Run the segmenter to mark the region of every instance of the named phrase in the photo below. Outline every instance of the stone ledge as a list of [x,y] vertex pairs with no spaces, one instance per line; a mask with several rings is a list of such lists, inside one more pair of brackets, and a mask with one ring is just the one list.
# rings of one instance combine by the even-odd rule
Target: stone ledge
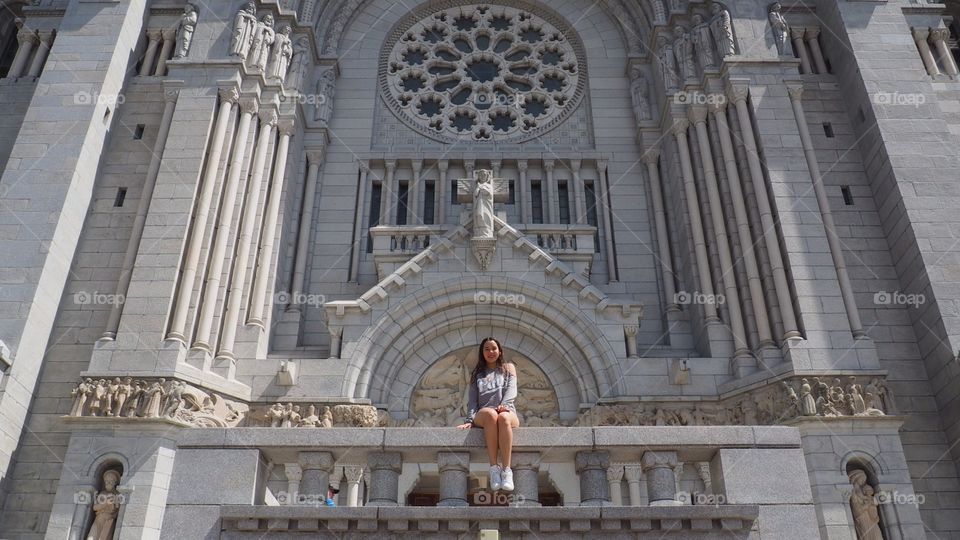
[[759,505],[680,506],[668,507],[479,507],[450,508],[436,507],[380,507],[336,508],[305,506],[264,506],[226,505],[219,508],[224,531],[273,531],[304,530],[301,525],[312,528],[319,524],[319,530],[420,531],[455,531],[470,530],[482,524],[483,528],[498,528],[502,530],[518,530],[517,526],[532,532],[546,532],[600,530],[614,530],[648,532],[653,538],[672,530],[690,539],[701,534],[715,535],[722,532],[734,538],[750,532],[759,515]]

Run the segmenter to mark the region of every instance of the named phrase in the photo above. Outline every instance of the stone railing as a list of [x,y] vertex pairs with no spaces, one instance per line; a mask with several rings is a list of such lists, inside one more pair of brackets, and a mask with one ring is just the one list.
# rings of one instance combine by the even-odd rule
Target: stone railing
[[[187,516],[197,504],[219,506],[223,538],[238,538],[256,531],[258,539],[295,531],[323,530],[366,531],[373,536],[402,531],[450,531],[498,528],[503,531],[558,532],[617,530],[642,535],[682,530],[685,538],[729,536],[746,539],[766,504],[793,505],[798,513],[813,514],[812,496],[797,429],[781,426],[599,427],[520,428],[515,431],[513,462],[515,488],[507,507],[479,506],[469,487],[485,483],[486,456],[482,431],[435,428],[335,428],[320,430],[270,428],[194,429],[180,434],[167,508],[167,521]],[[428,471],[433,471],[433,490],[438,491],[436,506],[406,506],[406,496]],[[349,507],[325,508],[326,489],[347,468]],[[790,531],[789,518],[772,516],[760,525],[763,535]],[[690,482],[691,473],[680,475],[685,463],[704,481],[693,499],[681,490],[681,482]],[[540,505],[543,485],[561,492],[565,509]],[[624,506],[621,479],[628,480],[630,506]],[[366,479],[365,494],[358,505],[357,488]]]
[[595,251],[594,237],[597,231],[596,227],[585,225],[559,225],[539,224],[533,225],[529,224],[524,226],[517,226],[517,228],[526,234],[531,241],[546,251],[554,255],[583,254],[592,255]]
[[407,257],[417,253],[430,246],[431,242],[446,231],[446,227],[433,225],[413,225],[409,226],[379,226],[369,229],[373,240],[373,252],[375,257],[403,255]]

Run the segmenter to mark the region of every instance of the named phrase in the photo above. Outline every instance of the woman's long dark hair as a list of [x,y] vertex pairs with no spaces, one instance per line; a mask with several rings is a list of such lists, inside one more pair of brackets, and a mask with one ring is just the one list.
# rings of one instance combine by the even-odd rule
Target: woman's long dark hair
[[471,375],[470,382],[472,384],[476,382],[482,370],[486,367],[486,363],[484,353],[483,353],[485,344],[492,341],[498,345],[499,355],[496,362],[496,371],[503,372],[504,370],[503,348],[499,341],[492,337],[487,337],[482,340],[479,347],[479,356],[478,361]]

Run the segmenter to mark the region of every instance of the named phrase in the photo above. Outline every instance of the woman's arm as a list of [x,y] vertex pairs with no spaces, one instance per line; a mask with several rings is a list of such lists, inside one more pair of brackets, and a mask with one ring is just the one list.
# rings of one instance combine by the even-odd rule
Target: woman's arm
[[479,396],[476,381],[471,381],[468,393],[468,414],[465,422],[469,424],[473,422],[475,416],[478,410],[478,406]]
[[507,372],[507,385],[501,400],[501,405],[507,406],[511,409],[515,409],[514,401],[518,394],[517,379],[517,374],[515,366],[512,364],[504,364],[504,367]]

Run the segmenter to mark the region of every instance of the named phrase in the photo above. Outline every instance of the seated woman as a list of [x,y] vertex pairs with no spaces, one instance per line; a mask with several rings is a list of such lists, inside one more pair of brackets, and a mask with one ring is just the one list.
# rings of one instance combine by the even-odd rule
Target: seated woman
[[[511,464],[513,429],[519,426],[519,419],[513,402],[517,396],[517,374],[515,365],[504,363],[501,344],[495,339],[489,336],[481,342],[478,363],[471,376],[470,383],[467,421],[457,428],[466,429],[475,426],[483,427],[490,465],[490,486],[492,490],[513,491],[514,485]],[[502,458],[502,468],[498,461],[498,449]]]

